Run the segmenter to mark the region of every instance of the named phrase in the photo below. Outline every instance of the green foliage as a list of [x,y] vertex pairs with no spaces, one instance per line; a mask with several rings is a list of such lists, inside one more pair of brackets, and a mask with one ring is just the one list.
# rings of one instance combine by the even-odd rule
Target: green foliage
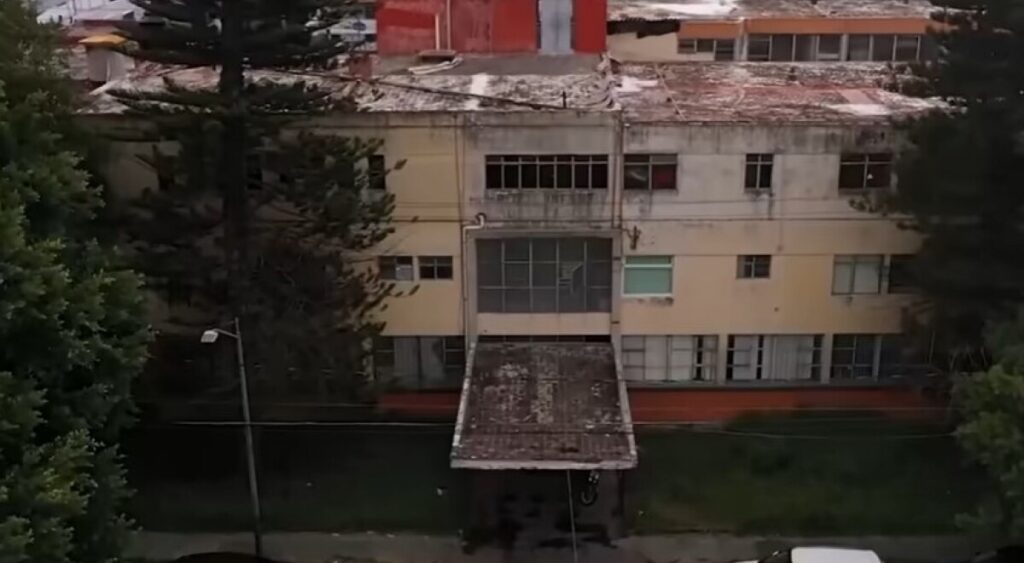
[[[119,511],[127,492],[117,454],[117,435],[131,420],[130,385],[143,360],[147,338],[136,277],[119,266],[114,256],[95,242],[88,228],[101,201],[59,132],[70,96],[53,63],[55,38],[37,24],[21,1],[0,0],[0,347],[0,562],[90,563],[116,560],[127,523]],[[3,53],[19,53],[23,55],[9,58]]]
[[964,523],[975,529],[993,533],[1005,541],[1024,541],[1024,376],[1021,350],[1024,346],[1024,315],[1019,314],[1015,320],[996,324],[988,330],[986,339],[1000,362],[985,372],[965,377],[955,386],[955,398],[964,418],[956,433],[957,439],[968,455],[986,469],[995,485],[992,496],[980,505],[974,514],[964,517]]
[[[380,148],[380,142],[315,131],[307,117],[346,111],[352,107],[347,98],[298,77],[304,71],[328,67],[350,47],[324,31],[346,12],[346,2],[318,0],[279,1],[137,0],[139,6],[168,20],[164,26],[123,23],[121,32],[131,39],[124,52],[150,62],[212,67],[218,80],[200,84],[179,84],[168,78],[159,91],[120,91],[115,94],[148,129],[154,150],[140,156],[162,180],[161,190],[149,190],[131,211],[127,230],[139,258],[139,266],[157,288],[189,293],[194,305],[208,314],[203,324],[240,316],[251,363],[260,367],[253,394],[280,398],[285,393],[362,397],[365,346],[383,327],[374,317],[394,287],[380,280],[360,255],[390,235],[394,196],[369,186],[382,180],[386,170],[367,167],[368,158]],[[294,70],[295,80],[273,82],[253,78],[252,69]]]
[[[1024,298],[1024,231],[1019,227],[1024,205],[1024,111],[1024,3],[1019,0],[978,0],[971,2],[954,0],[940,3],[955,9],[936,16],[951,27],[933,36],[938,46],[938,59],[917,68],[920,94],[942,99],[948,107],[907,124],[908,145],[897,166],[898,191],[888,203],[889,210],[910,215],[909,226],[922,234],[925,240],[913,267],[918,285],[934,307],[933,318],[946,347],[981,348],[986,320],[1006,317]],[[966,369],[986,366],[985,360],[975,357],[973,362],[959,365]]]

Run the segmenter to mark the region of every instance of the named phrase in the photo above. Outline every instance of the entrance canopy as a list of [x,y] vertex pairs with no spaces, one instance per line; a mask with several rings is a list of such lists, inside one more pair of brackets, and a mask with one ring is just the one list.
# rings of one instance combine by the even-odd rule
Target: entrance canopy
[[451,455],[451,467],[456,468],[495,470],[526,469],[626,469],[635,467],[637,461],[635,444],[624,383],[617,373],[613,346],[607,343],[478,343],[473,347],[463,388]]

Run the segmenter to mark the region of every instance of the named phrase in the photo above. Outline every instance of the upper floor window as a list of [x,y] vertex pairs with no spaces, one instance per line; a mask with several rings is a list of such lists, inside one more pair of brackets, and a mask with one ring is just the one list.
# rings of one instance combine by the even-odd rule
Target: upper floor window
[[836,295],[867,294],[879,294],[881,290],[883,255],[839,255],[834,257],[833,272],[833,280],[832,293]]
[[624,295],[645,296],[666,296],[672,294],[673,263],[672,256],[627,256],[624,260],[624,271],[623,291]]
[[913,292],[916,286],[912,266],[915,256],[910,254],[902,254],[898,255],[891,255],[889,258],[887,291],[892,294]]
[[931,374],[929,354],[903,335],[897,334],[837,334],[833,336],[831,374],[832,380],[882,380]]
[[609,171],[607,155],[488,155],[485,160],[486,189],[606,189],[608,185],[608,175]]
[[858,34],[848,36],[847,60],[852,61],[915,61],[921,58],[922,35],[901,35],[879,34],[874,35]]
[[677,47],[678,54],[712,54],[715,61],[735,60],[735,39],[697,39],[683,38],[678,40]]
[[648,335],[646,336],[622,336],[622,358],[624,378],[630,381],[657,382],[707,382],[715,380],[718,340],[714,335]]
[[892,179],[892,167],[893,157],[891,153],[846,153],[841,156],[839,175],[839,190],[851,190],[882,189],[890,187]]
[[415,277],[414,265],[414,260],[412,256],[380,256],[378,259],[378,266],[381,279],[393,281],[413,281]]
[[677,154],[626,154],[624,160],[623,171],[624,175],[623,186],[626,190],[676,190],[677,164]]
[[771,192],[774,158],[773,154],[760,153],[762,154],[746,154],[744,181],[744,189],[749,192]]
[[367,159],[367,184],[369,189],[376,190],[386,190],[386,167],[384,155],[370,155]]
[[478,308],[480,312],[509,313],[602,312],[611,309],[611,240],[606,238],[555,238],[481,239],[477,241],[477,260]]
[[730,335],[728,339],[726,377],[727,382],[744,381],[755,382],[760,381],[817,380],[821,377],[822,335]]
[[453,275],[453,264],[451,256],[418,256],[419,274],[420,280],[431,280],[452,279]]
[[737,279],[765,279],[770,277],[771,269],[771,255],[741,255],[737,257]]

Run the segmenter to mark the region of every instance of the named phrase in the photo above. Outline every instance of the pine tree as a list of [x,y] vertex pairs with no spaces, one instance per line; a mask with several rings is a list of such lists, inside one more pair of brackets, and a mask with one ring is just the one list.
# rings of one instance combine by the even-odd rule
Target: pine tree
[[[116,94],[132,113],[152,124],[151,135],[173,148],[156,149],[143,157],[165,181],[162,190],[148,192],[137,209],[131,232],[145,273],[156,283],[187,287],[201,308],[220,320],[241,317],[252,361],[267,375],[255,391],[279,397],[284,393],[311,393],[320,396],[363,396],[366,380],[362,375],[366,344],[383,328],[373,317],[393,288],[357,257],[391,233],[392,195],[372,188],[384,180],[385,168],[367,166],[380,144],[375,140],[316,133],[308,127],[310,117],[349,110],[350,100],[299,75],[326,70],[351,47],[326,32],[347,11],[344,3],[316,0],[137,0],[135,4],[165,21],[163,25],[125,23],[121,28],[131,41],[125,52],[138,59],[168,65],[189,65],[216,74],[216,85],[183,85],[168,77],[159,91],[122,90]],[[293,73],[273,80],[258,80],[253,72],[268,69]]]
[[[907,124],[907,146],[897,166],[898,191],[888,204],[889,210],[911,215],[910,225],[924,237],[913,268],[918,285],[931,305],[935,324],[947,347],[976,350],[983,347],[982,332],[987,320],[1005,318],[1024,298],[1024,230],[1020,226],[1024,205],[1024,78],[1024,3],[1019,0],[952,0],[935,16],[945,28],[933,35],[938,47],[938,59],[917,68],[919,94],[942,99],[948,107]],[[966,367],[983,367],[985,362],[979,354]]]
[[127,491],[116,445],[120,432],[132,419],[131,384],[144,359],[148,333],[144,323],[138,279],[92,238],[92,220],[101,201],[98,190],[89,184],[67,139],[58,133],[65,128],[71,94],[63,78],[52,32],[36,24],[30,12],[20,0],[0,0],[0,207],[0,562],[92,563],[117,560],[128,523],[120,508]]

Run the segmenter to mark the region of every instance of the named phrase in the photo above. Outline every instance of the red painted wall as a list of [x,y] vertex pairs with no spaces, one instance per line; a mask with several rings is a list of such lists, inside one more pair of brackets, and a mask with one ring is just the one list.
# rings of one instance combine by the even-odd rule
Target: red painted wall
[[580,53],[601,53],[605,51],[606,47],[607,17],[607,0],[573,0],[574,33],[573,38],[573,51]]
[[[501,53],[534,52],[537,48],[537,0],[450,0],[451,8],[452,48],[459,53]],[[384,55],[411,54],[435,48],[435,14],[440,18],[440,48],[447,48],[446,0],[378,0],[376,15],[378,36],[377,41],[378,52]]]
[[[943,404],[925,396],[913,388],[891,387],[872,388],[772,389],[629,389],[631,411],[634,422],[673,422],[682,423],[705,422],[723,422],[745,413],[759,411],[773,411],[784,412],[802,409],[859,409],[885,411],[895,416],[914,418],[929,418],[943,415]],[[451,420],[458,414],[459,391],[445,392],[421,392],[389,393],[379,398],[378,407],[381,411],[391,414],[434,417]]]

